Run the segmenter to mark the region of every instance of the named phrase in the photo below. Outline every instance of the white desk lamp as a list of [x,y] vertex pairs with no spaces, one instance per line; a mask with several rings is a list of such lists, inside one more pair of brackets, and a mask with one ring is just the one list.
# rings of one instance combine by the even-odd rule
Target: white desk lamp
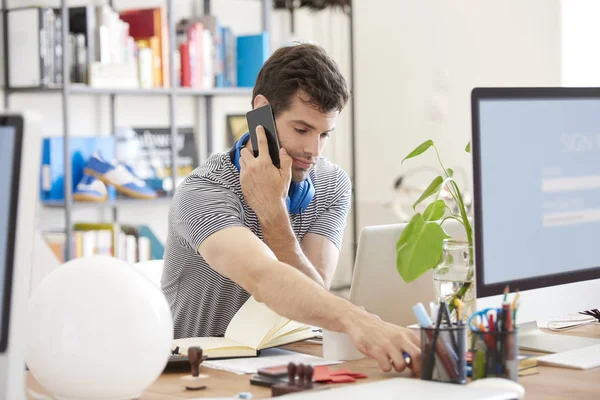
[[95,256],[73,260],[62,265],[45,277],[33,293],[30,303],[28,319],[29,325],[27,341],[26,362],[32,374],[51,394],[60,399],[98,400],[138,398],[159,376],[167,363],[173,338],[173,324],[170,308],[161,290],[133,266],[117,259],[103,256]]

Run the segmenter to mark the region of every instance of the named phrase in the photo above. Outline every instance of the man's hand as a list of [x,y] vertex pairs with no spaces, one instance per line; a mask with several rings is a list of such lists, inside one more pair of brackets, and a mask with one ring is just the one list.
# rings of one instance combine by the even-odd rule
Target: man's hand
[[398,326],[383,321],[377,316],[369,313],[361,309],[357,318],[351,318],[347,324],[345,330],[359,351],[365,355],[376,360],[383,371],[387,372],[391,371],[392,367],[399,372],[403,371],[407,366],[402,352],[408,353],[411,359],[409,367],[411,368],[413,375],[419,375],[421,368],[421,359],[420,340],[416,334],[408,328]]
[[256,213],[259,219],[270,219],[273,213],[281,212],[281,205],[286,210],[286,200],[291,180],[291,171],[292,159],[282,147],[280,151],[280,169],[274,166],[270,156],[265,132],[263,126],[258,126],[256,130],[259,154],[256,158],[248,148],[243,148],[240,153],[240,180],[243,194],[247,203]]

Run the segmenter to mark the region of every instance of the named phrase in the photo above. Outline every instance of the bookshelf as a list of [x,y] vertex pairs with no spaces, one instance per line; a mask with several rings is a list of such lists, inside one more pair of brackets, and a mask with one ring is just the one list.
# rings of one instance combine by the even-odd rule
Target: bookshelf
[[[174,188],[166,197],[153,200],[120,199],[101,203],[84,203],[74,202],[72,196],[72,177],[69,140],[71,135],[69,124],[71,113],[69,101],[72,96],[109,96],[110,131],[113,136],[116,131],[116,117],[115,102],[116,96],[168,96],[168,109],[171,140],[171,180],[177,182],[177,153],[175,149],[177,126],[175,107],[177,97],[191,97],[204,100],[205,116],[205,143],[198,142],[199,147],[204,149],[200,154],[210,154],[212,150],[212,99],[218,96],[250,96],[253,88],[245,87],[220,87],[205,89],[176,86],[175,50],[177,46],[173,6],[176,0],[165,0],[168,36],[169,87],[135,88],[107,88],[91,87],[84,84],[71,82],[68,52],[62,51],[61,59],[62,84],[52,87],[10,87],[8,47],[9,46],[8,9],[8,0],[2,0],[3,36],[3,47],[5,52],[4,65],[4,108],[9,109],[11,95],[39,94],[60,95],[62,103],[62,126],[64,149],[64,201],[44,202],[45,207],[63,209],[66,236],[65,249],[65,261],[71,260],[73,254],[72,247],[73,229],[72,212],[73,208],[112,208],[112,223],[118,222],[118,210],[120,206],[140,203],[169,204]],[[60,15],[62,22],[60,38],[62,49],[67,49],[66,39],[69,33],[69,9],[68,0],[60,0]],[[262,10],[261,14],[263,31],[270,32],[271,22],[272,0],[256,0],[262,2]],[[203,15],[211,15],[211,0],[202,0]],[[114,0],[110,0],[106,3],[112,8]]]
[[[248,96],[252,94],[252,88],[247,88],[243,87],[237,88],[216,88],[212,89],[176,88],[118,88],[114,89],[108,88],[97,88],[84,85],[72,85],[67,92],[72,95],[109,95],[132,96],[167,96],[173,92],[178,96],[196,96],[200,97],[215,96]],[[63,92],[61,87],[51,87],[47,88],[7,88],[8,94],[29,93],[37,93],[58,94]]]

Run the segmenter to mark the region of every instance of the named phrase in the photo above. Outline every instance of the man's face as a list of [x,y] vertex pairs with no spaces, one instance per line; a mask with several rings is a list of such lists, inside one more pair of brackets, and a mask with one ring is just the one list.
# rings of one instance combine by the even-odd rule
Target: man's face
[[280,146],[284,148],[292,159],[292,181],[297,182],[305,181],[315,164],[334,129],[339,111],[322,113],[317,109],[301,100],[303,93],[299,92],[293,99],[289,108],[278,115],[275,120]]

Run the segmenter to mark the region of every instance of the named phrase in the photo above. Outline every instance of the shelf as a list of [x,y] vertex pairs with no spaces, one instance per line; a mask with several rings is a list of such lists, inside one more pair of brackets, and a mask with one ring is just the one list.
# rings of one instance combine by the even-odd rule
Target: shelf
[[253,88],[249,87],[234,87],[230,88],[223,88],[205,89],[183,88],[176,88],[175,91],[176,95],[189,96],[243,96],[252,94]]
[[[69,93],[75,95],[114,95],[137,96],[151,96],[160,95],[165,96],[171,93],[181,96],[197,96],[201,97],[214,96],[244,96],[252,94],[252,88],[248,87],[219,88],[209,89],[181,88],[108,88],[96,88],[83,85],[72,84],[69,88]],[[9,94],[22,93],[62,93],[62,87],[26,87],[22,88],[8,88]]]
[[110,94],[118,95],[141,96],[168,95],[170,91],[169,89],[161,88],[97,88],[84,85],[76,85],[72,84],[69,89],[69,93],[74,94],[101,95],[112,95]]
[[[167,196],[169,197],[161,197],[151,200],[133,199],[118,199],[113,201],[97,202],[87,202],[73,201],[73,208],[101,208],[127,206],[138,206],[147,204],[152,205],[167,205],[171,203],[173,197]],[[56,201],[40,201],[40,205],[45,208],[64,208],[64,201],[54,200]]]

